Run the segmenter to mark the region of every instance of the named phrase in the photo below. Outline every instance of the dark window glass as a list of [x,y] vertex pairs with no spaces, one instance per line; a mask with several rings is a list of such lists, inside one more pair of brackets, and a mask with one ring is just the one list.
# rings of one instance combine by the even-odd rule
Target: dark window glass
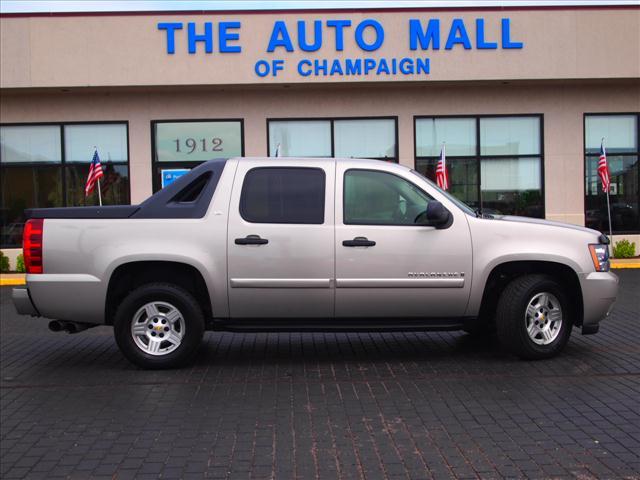
[[248,172],[244,181],[240,203],[240,213],[247,222],[257,223],[318,224],[324,223],[325,189],[325,175],[323,170],[310,168],[257,168]]
[[364,170],[350,170],[345,173],[344,186],[344,224],[386,225],[415,225],[418,217],[425,211],[430,197],[413,184],[395,175],[381,172]]
[[[637,155],[607,155],[611,183],[610,198],[612,232],[635,232],[640,231],[640,191],[639,187],[640,175]],[[586,156],[586,175],[585,190],[586,194],[585,209],[585,226],[604,232],[609,232],[606,195],[602,190],[602,184],[597,172],[599,156]]]
[[37,167],[23,166],[3,166],[0,173],[1,177],[2,204],[1,213],[1,243],[3,247],[20,247],[22,242],[22,232],[25,219],[23,209],[30,208],[58,207],[63,206],[62,185],[62,166],[43,166]]
[[101,178],[102,205],[125,205],[130,203],[127,123],[83,123],[77,124],[34,125],[4,125],[0,127],[0,173],[2,177],[2,185],[0,209],[2,218],[1,247],[20,247],[24,216],[22,209],[68,206],[95,205],[100,204],[96,190],[86,199],[84,189],[94,151],[98,150],[105,177]]
[[435,182],[435,171],[443,145],[446,145],[446,158],[449,177],[449,193],[472,208],[491,214],[508,214],[544,218],[542,138],[542,118],[536,115],[522,116],[494,116],[427,118],[416,118],[416,170]]
[[624,114],[607,114],[585,115],[585,226],[609,233],[609,224],[607,208],[607,195],[602,189],[602,183],[597,171],[601,144],[604,140],[610,176],[610,188],[609,197],[612,233],[635,233],[640,231],[640,169],[638,163],[640,152],[640,115],[632,113]]
[[[447,164],[450,184],[448,192],[473,209],[479,208],[478,177],[478,163],[476,159],[464,158],[452,158],[447,160]],[[430,179],[436,179],[436,170],[438,159],[432,158],[430,159],[418,159],[416,162],[416,169]]]
[[[122,205],[129,204],[129,179],[128,166],[125,164],[115,164],[111,162],[101,162],[104,175],[100,180],[102,200],[103,205]],[[85,186],[88,175],[90,164],[66,164],[66,171],[67,206],[87,206],[99,204],[99,199],[96,191],[88,197],[85,196]]]

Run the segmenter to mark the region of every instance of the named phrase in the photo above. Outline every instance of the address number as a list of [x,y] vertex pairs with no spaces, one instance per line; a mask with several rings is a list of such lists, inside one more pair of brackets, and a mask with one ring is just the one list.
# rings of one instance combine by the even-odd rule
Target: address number
[[[206,152],[210,151],[215,152],[219,152],[223,151],[223,140],[219,138],[208,139],[204,138],[199,139],[191,138],[184,139],[176,138],[174,141],[176,145],[176,153],[182,153],[191,154],[197,151],[202,152]],[[180,149],[184,147],[184,150]]]

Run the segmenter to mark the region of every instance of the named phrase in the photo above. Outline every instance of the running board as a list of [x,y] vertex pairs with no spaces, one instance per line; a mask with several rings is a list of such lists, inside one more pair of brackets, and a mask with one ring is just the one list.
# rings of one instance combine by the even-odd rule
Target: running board
[[207,330],[238,332],[374,332],[413,331],[454,331],[463,329],[465,322],[471,320],[466,318],[445,319],[405,319],[391,318],[357,319],[350,318],[340,319],[252,319],[218,319],[208,322]]

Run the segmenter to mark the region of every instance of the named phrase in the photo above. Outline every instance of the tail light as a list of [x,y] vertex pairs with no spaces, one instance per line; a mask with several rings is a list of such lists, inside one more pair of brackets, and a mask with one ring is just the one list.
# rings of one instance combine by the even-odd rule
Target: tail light
[[44,219],[31,219],[26,222],[23,233],[23,254],[26,273],[31,274],[38,274],[43,273],[43,233]]

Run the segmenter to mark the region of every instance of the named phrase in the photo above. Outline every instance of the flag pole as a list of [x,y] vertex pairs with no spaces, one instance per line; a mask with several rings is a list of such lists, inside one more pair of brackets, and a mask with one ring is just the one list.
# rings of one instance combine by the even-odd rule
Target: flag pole
[[[100,180],[98,177],[97,181],[98,189],[97,187],[99,199],[99,205],[102,206],[101,191]],[[97,154],[97,146],[94,146],[94,150]]]
[[[612,222],[611,220],[610,197],[610,192],[611,182],[609,177],[609,183],[608,187],[606,191],[607,207],[608,218],[609,232],[610,244],[609,242],[610,254],[612,254],[613,246]],[[605,138],[603,136],[601,141],[603,152],[604,150],[604,142]],[[607,163],[607,171],[609,171],[608,166],[608,160]]]
[[99,199],[99,205],[102,206],[101,191],[100,179],[97,179],[97,187]]

